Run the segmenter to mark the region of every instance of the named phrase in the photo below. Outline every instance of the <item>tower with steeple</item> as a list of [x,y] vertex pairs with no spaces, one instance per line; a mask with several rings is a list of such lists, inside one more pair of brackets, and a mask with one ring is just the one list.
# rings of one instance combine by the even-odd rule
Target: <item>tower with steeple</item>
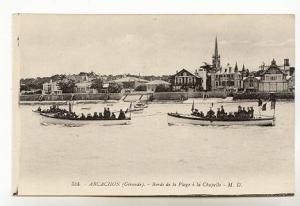
[[234,72],[237,73],[238,72],[238,68],[237,61],[235,65]]
[[220,67],[220,56],[218,50],[218,46],[217,37],[216,35],[215,42],[215,48],[214,53],[212,57],[212,66],[214,69],[218,69],[219,71]]

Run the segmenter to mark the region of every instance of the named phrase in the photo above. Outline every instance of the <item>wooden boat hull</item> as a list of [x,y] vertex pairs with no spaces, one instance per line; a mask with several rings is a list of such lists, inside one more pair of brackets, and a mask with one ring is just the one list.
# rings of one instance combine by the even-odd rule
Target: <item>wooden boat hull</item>
[[129,109],[124,113],[131,113],[129,112],[136,113],[142,113],[144,109],[145,108],[132,108],[134,109]]
[[228,126],[235,125],[256,126],[274,126],[275,124],[275,117],[270,117],[258,118],[247,120],[210,120],[203,118],[190,115],[186,115],[174,113],[168,113],[168,123],[169,125],[180,124],[190,124],[194,125],[211,126]]
[[146,106],[136,106],[135,104],[134,108],[141,109],[148,108],[148,106],[144,105]]
[[120,120],[117,119],[113,120],[82,120],[78,119],[74,120],[70,119],[61,119],[54,117],[53,116],[41,113],[40,115],[41,117],[41,123],[52,124],[57,124],[68,125],[77,126],[93,124],[104,126],[119,125],[126,125],[130,124],[130,119]]

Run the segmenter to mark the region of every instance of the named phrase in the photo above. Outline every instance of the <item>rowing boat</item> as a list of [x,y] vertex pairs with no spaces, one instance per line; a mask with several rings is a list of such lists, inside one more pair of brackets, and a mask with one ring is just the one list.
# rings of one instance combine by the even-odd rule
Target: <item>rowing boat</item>
[[75,126],[90,124],[94,124],[106,126],[113,125],[126,125],[130,124],[130,122],[131,118],[121,119],[123,120],[117,119],[83,119],[77,118],[79,119],[69,118],[63,118],[55,116],[55,114],[52,114],[40,113],[42,123],[53,124],[76,125]]
[[136,113],[142,113],[144,109],[145,108],[129,108],[124,112],[127,113],[131,113],[129,112]]
[[145,104],[141,103],[136,103],[134,106],[134,108],[144,108],[142,109],[149,107]]
[[228,119],[224,120],[224,119],[211,118],[199,117],[191,115],[186,114],[172,113],[168,113],[168,123],[169,125],[180,124],[189,124],[207,126],[228,126],[232,125],[263,126],[274,126],[275,124],[275,117],[273,116],[267,116],[257,117],[249,119]]

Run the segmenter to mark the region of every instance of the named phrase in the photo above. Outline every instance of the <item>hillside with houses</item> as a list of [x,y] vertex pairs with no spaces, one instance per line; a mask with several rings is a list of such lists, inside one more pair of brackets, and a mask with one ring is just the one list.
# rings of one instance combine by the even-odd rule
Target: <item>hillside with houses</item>
[[[295,67],[291,66],[288,58],[280,60],[271,59],[269,64],[263,63],[256,68],[249,69],[245,64],[240,65],[236,61],[233,67],[229,62],[225,66],[221,64],[221,56],[219,52],[217,37],[215,40],[215,47],[210,64],[205,62],[197,68],[191,69],[182,67],[180,70],[174,67],[174,73],[159,76],[153,75],[144,76],[139,74],[132,74],[106,75],[93,72],[81,72],[78,74],[58,74],[48,77],[27,78],[20,80],[20,96],[22,101],[22,96],[34,95],[36,100],[36,95],[40,95],[38,99],[43,100],[43,96],[52,95],[50,96],[69,94],[90,94],[109,94],[114,93],[125,94],[137,92],[152,93],[170,93],[166,96],[178,95],[174,93],[182,93],[184,97],[186,94],[195,97],[220,97],[220,92],[222,97],[233,96],[239,99],[250,99],[267,96],[271,93],[275,93],[278,97],[292,99],[294,98],[295,82]],[[27,96],[25,100],[31,100]],[[183,96],[179,94],[179,99]]]

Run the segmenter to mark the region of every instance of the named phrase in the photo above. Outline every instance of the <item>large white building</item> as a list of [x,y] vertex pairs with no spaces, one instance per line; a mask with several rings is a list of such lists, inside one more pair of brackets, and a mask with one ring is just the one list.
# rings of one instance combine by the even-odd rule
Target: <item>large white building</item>
[[43,86],[42,94],[45,95],[49,94],[53,95],[57,95],[62,94],[62,90],[60,90],[59,85],[58,87],[57,82],[52,82],[52,81],[51,79],[49,83],[44,83]]

